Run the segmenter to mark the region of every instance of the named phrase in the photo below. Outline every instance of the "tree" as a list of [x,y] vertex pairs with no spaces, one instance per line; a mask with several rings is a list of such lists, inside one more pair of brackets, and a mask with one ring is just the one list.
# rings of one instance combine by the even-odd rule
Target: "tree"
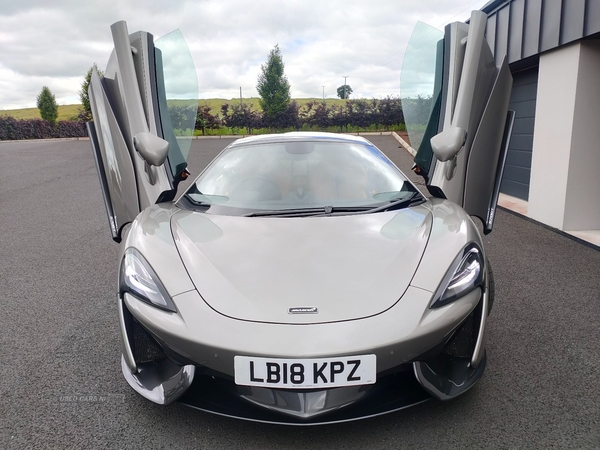
[[176,135],[180,135],[190,128],[195,127],[195,123],[197,118],[197,106],[195,109],[193,105],[168,104],[168,114],[173,130],[175,130]]
[[269,54],[267,62],[261,66],[261,73],[258,78],[257,86],[257,90],[260,96],[260,105],[267,121],[271,123],[275,121],[277,117],[286,111],[291,101],[290,92],[290,85],[284,73],[284,64],[282,58],[281,52],[277,44]]
[[333,109],[327,106],[326,102],[321,102],[311,101],[306,106],[306,111],[304,114],[304,123],[308,124],[309,126],[319,128],[324,130],[328,127],[332,125],[332,121]]
[[399,125],[404,122],[404,117],[403,112],[401,98],[388,96],[385,98],[380,100],[379,104],[380,118],[380,123],[386,127],[386,129],[393,125]]
[[358,99],[356,100],[351,100],[346,103],[346,109],[349,121],[351,125],[360,127],[365,129],[378,121],[373,109],[373,104],[363,99]]
[[291,101],[285,111],[284,111],[276,117],[274,121],[271,121],[271,124],[278,128],[287,128],[292,127],[299,131],[301,127],[300,113],[300,109],[296,101]]
[[54,95],[47,86],[43,86],[43,87],[40,93],[37,97],[37,106],[40,112],[41,118],[55,125],[58,115],[58,106]]
[[196,118],[195,129],[203,131],[201,132],[204,137],[206,128],[213,129],[220,128],[221,122],[218,116],[211,113],[211,109],[209,105],[198,106]]
[[[221,106],[222,122],[227,126],[231,128],[245,128],[248,134],[252,134],[252,130],[263,126],[262,115],[257,111],[252,109],[254,104],[245,104],[247,103],[230,105],[226,103]],[[229,108],[231,105],[231,113]]]
[[94,67],[100,76],[103,76],[103,73],[97,67],[95,62],[92,67],[90,67],[86,74],[82,83],[81,84],[81,88],[78,93],[82,106],[79,111],[79,119],[83,121],[91,121],[92,117],[91,108],[89,99],[88,90],[90,83]]
[[349,85],[345,84],[337,88],[337,94],[340,99],[348,99],[350,95],[353,91],[351,87]]

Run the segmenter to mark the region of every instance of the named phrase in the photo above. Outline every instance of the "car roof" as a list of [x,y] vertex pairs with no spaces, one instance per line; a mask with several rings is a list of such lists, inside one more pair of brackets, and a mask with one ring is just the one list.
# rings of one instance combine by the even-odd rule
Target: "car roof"
[[229,146],[234,146],[250,144],[283,142],[298,141],[325,141],[350,142],[373,145],[369,141],[362,137],[353,135],[322,132],[288,132],[288,133],[260,135],[243,138],[237,140]]

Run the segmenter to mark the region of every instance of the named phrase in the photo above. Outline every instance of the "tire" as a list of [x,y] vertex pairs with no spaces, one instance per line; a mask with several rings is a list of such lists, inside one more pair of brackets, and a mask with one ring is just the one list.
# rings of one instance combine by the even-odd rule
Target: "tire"
[[492,267],[489,260],[487,260],[487,273],[489,281],[489,290],[488,311],[488,315],[490,314],[494,303],[495,295],[495,281],[493,272]]

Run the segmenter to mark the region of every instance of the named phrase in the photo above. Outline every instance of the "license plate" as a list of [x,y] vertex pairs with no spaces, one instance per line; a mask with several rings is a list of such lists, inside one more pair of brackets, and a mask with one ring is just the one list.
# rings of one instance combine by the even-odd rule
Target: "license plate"
[[286,359],[238,356],[234,356],[235,381],[238,385],[293,389],[324,388],[372,384],[376,383],[376,354],[355,356],[311,359]]

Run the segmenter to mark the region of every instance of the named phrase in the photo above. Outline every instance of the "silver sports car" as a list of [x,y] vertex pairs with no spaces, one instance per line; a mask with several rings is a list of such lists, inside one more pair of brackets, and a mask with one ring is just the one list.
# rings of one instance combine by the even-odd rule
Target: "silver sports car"
[[[111,26],[115,46],[103,76],[94,71],[89,90],[94,120],[88,125],[113,239],[121,244],[116,305],[122,340],[121,370],[130,387],[149,400],[163,405],[178,401],[206,411],[251,420],[291,424],[317,424],[358,419],[397,410],[433,397],[444,401],[466,392],[481,378],[486,365],[485,330],[494,295],[493,278],[480,233],[470,216],[480,217],[485,233],[491,231],[512,118],[507,106],[512,81],[506,62],[497,68],[484,38],[485,14],[474,12],[469,25],[457,22],[448,26],[444,35],[432,40],[431,104],[414,168],[425,177],[431,198],[426,198],[388,158],[365,138],[339,134],[299,132],[242,138],[225,148],[184,192],[176,196],[177,185],[187,177],[186,160],[197,107],[196,71],[182,36],[177,31],[156,41],[148,32],[128,33],[125,21]],[[403,89],[410,65],[405,59]]]

